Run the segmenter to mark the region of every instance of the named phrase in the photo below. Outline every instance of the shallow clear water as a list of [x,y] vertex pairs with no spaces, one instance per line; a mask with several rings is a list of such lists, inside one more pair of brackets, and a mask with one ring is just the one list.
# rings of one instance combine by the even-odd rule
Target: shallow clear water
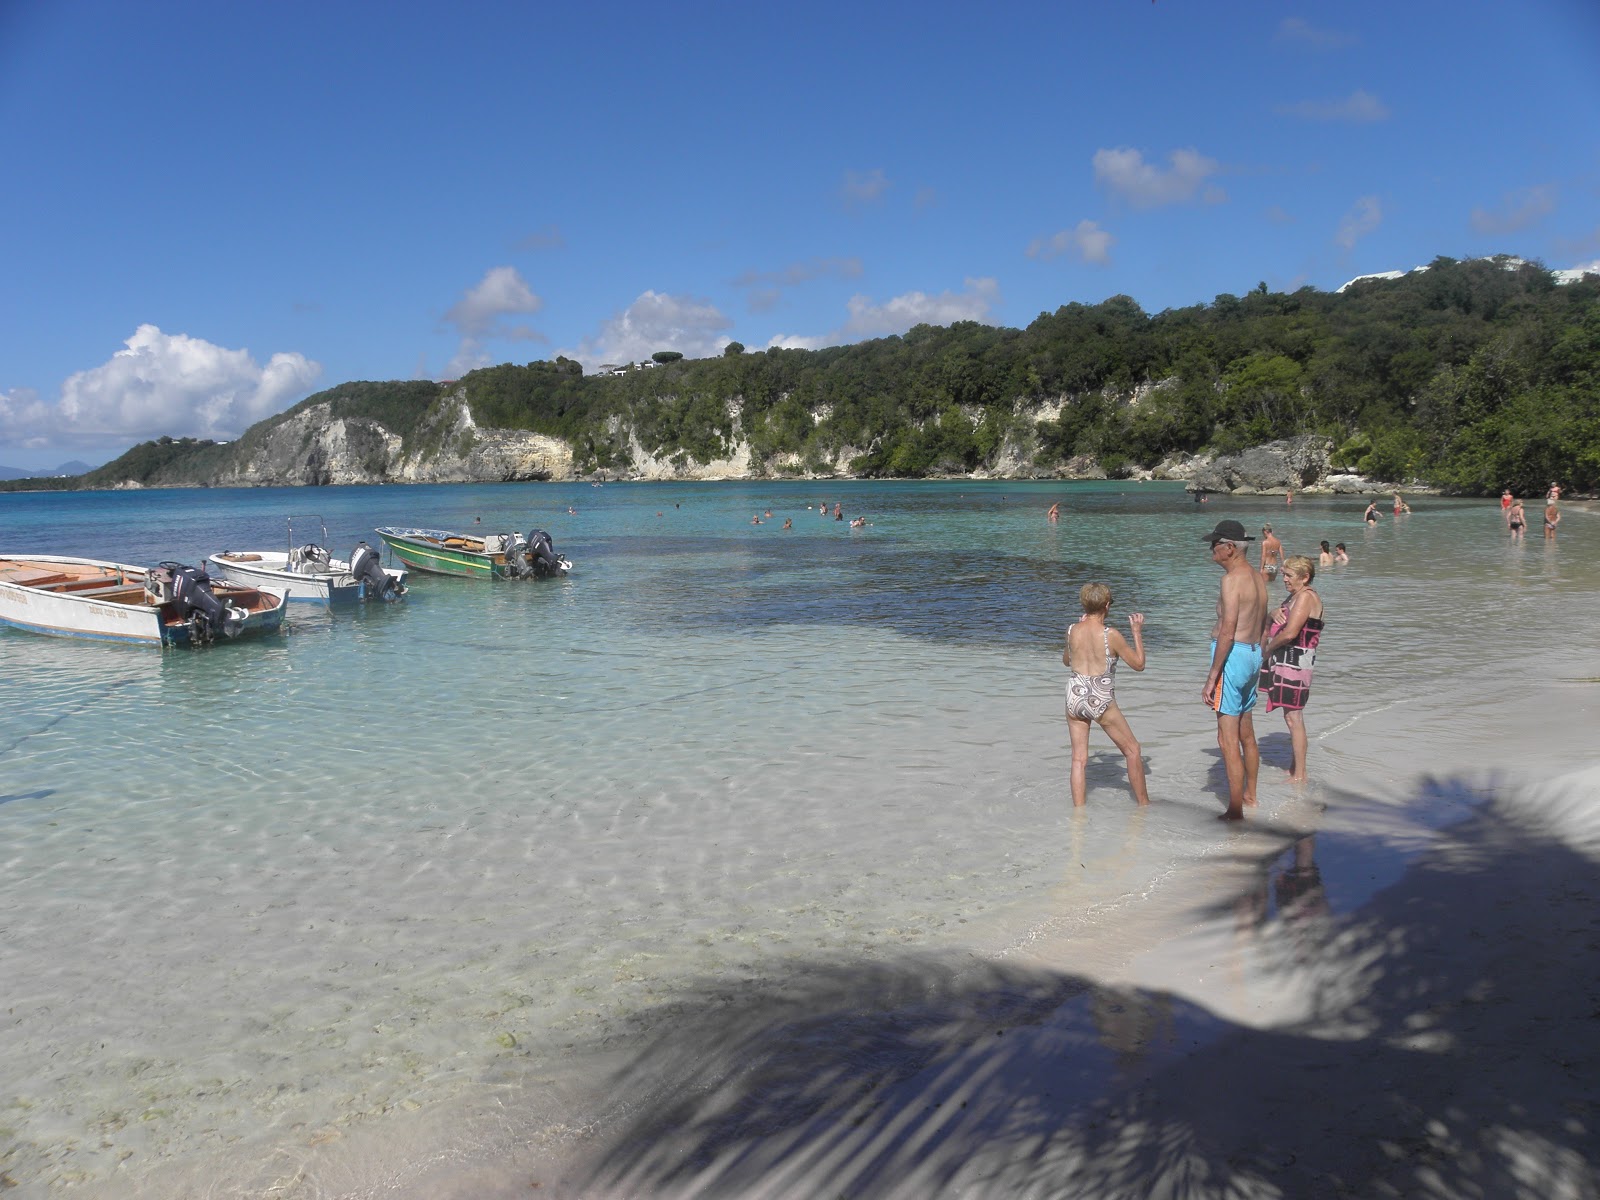
[[[578,570],[565,582],[500,583],[417,576],[405,602],[335,614],[297,605],[284,634],[191,652],[86,644],[0,630],[0,980],[0,1167],[28,1196],[68,1181],[133,1187],[154,1168],[181,1159],[213,1195],[258,1194],[284,1154],[393,1114],[548,1090],[521,1118],[533,1133],[590,1070],[577,1048],[603,1046],[688,979],[757,977],[796,955],[868,956],[903,946],[1000,952],[1046,934],[1057,944],[1114,947],[1121,920],[1195,860],[1234,852],[1214,821],[1220,777],[1210,716],[1198,701],[1218,574],[1199,536],[1225,515],[1273,523],[1291,553],[1343,539],[1354,562],[1318,577],[1328,619],[1309,716],[1314,777],[1405,788],[1425,770],[1557,770],[1586,761],[1600,651],[1600,623],[1591,621],[1600,521],[1573,508],[1556,546],[1507,544],[1495,504],[1418,499],[1414,515],[1366,530],[1357,499],[1221,500],[1196,507],[1175,484],[957,483],[537,485],[0,495],[0,552],[65,552],[139,563],[284,544],[284,517],[341,556],[379,524],[549,531]],[[1059,641],[1089,578],[1113,586],[1116,616],[1146,611],[1150,669],[1119,674],[1119,698],[1150,760],[1151,810],[1132,809],[1119,753],[1093,734],[1088,812],[1070,810]],[[1287,765],[1287,738],[1276,715],[1258,718],[1267,762]],[[1302,811],[1305,795],[1266,785],[1263,816]],[[825,500],[873,523],[856,531],[809,508]],[[1518,708],[1523,687],[1557,701],[1542,714]]]

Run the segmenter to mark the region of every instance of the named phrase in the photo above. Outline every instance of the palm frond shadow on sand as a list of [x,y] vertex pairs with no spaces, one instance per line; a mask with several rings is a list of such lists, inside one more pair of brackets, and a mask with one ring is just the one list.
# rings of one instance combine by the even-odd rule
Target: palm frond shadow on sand
[[1311,1016],[1291,1027],[1262,1029],[1234,1023],[1174,994],[1096,986],[1074,975],[1014,964],[911,956],[891,962],[808,963],[785,980],[739,991],[712,987],[682,998],[679,1013],[613,1081],[639,1103],[569,1183],[583,1197],[1439,1197],[1600,1197],[1600,974],[1595,940],[1600,927],[1600,818],[1589,817],[1593,794],[1571,793],[1534,807],[1485,798],[1469,819],[1449,829],[1401,878],[1354,913],[1309,924],[1273,921],[1261,932],[1267,960],[1314,996]]

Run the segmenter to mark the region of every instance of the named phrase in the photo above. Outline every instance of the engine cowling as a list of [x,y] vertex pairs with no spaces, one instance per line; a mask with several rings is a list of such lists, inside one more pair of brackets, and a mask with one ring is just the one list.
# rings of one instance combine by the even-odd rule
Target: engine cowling
[[559,574],[566,569],[566,563],[554,550],[553,542],[547,531],[537,529],[529,532],[526,539],[525,555],[530,571],[540,577]]
[[172,606],[180,619],[187,620],[191,627],[191,639],[197,642],[209,642],[220,636],[235,636],[247,615],[241,610],[226,604],[214,594],[208,574],[202,569],[175,562],[164,562],[147,574],[147,593],[153,582],[159,590],[159,600]]
[[404,588],[393,577],[383,570],[379,553],[363,540],[353,550],[350,557],[350,574],[364,585],[364,597],[391,601],[404,592]]

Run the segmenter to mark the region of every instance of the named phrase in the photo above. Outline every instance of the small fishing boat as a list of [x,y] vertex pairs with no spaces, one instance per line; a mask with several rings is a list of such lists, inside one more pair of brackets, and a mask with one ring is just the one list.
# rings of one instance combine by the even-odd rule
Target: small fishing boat
[[170,561],[148,568],[89,558],[31,555],[0,555],[0,622],[41,634],[157,645],[198,645],[243,634],[276,630],[282,623],[287,595],[283,589],[237,585],[212,579],[201,569]]
[[415,570],[456,576],[498,578],[547,578],[564,576],[572,570],[572,563],[555,552],[550,536],[544,530],[533,530],[525,537],[519,533],[470,535],[435,529],[384,527],[375,531],[399,559]]
[[[393,601],[407,593],[404,569],[382,567],[379,553],[363,540],[355,547],[348,560],[333,559],[321,543],[294,546],[293,518],[288,521],[288,548],[284,551],[223,551],[209,556],[207,561],[222,578],[244,586],[288,588],[291,601],[318,603],[329,606],[354,603],[367,599]],[[325,524],[321,541],[328,541]]]

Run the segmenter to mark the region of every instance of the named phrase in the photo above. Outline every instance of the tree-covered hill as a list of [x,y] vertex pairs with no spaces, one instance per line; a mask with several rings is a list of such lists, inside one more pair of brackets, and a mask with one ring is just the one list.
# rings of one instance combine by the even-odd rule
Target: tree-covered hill
[[351,383],[320,393],[226,447],[191,442],[149,443],[80,480],[176,478],[186,455],[247,454],[254,435],[310,405],[329,403],[335,416],[371,417],[412,444],[425,439],[438,406],[459,386],[478,425],[540,432],[568,440],[580,470],[629,469],[633,442],[655,455],[707,462],[727,455],[739,437],[749,442],[754,470],[825,471],[845,457],[856,474],[910,476],[992,469],[1003,456],[1046,472],[1078,455],[1092,456],[1111,474],[1154,464],[1176,451],[1229,451],[1301,433],[1332,437],[1338,463],[1382,480],[1422,480],[1451,490],[1538,493],[1554,478],[1581,492],[1600,486],[1600,276],[1560,286],[1543,267],[1513,259],[1439,260],[1400,279],[1361,281],[1342,292],[1257,290],[1151,316],[1126,296],[1044,312],[1023,330],[967,322],[823,350],[776,349],[689,361],[658,353],[652,363],[593,378],[568,359],[474,370],[457,383]]

